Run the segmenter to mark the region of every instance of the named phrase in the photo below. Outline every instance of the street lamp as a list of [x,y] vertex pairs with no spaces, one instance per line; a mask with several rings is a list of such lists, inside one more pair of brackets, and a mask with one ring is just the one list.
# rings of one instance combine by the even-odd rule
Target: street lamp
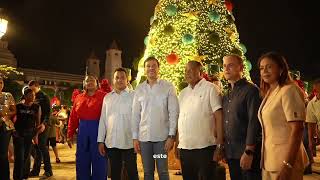
[[4,9],[0,8],[0,40],[5,33],[6,33],[8,21],[6,20],[2,12],[4,11],[2,10]]

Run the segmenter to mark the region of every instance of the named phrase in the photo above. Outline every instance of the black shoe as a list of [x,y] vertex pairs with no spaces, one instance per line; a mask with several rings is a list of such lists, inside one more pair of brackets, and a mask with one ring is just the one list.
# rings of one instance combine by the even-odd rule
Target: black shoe
[[59,158],[56,158],[56,163],[60,163],[61,162]]
[[39,173],[34,172],[36,171],[31,171],[28,176],[29,177],[35,177],[39,176]]
[[45,176],[47,178],[53,176],[53,173],[51,172],[46,172],[42,175]]

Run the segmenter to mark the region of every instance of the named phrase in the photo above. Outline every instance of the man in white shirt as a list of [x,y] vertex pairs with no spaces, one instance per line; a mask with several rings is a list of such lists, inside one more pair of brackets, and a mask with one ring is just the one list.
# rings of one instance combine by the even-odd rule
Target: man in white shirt
[[[138,180],[138,176],[136,160],[136,153],[134,152],[132,139],[131,124],[131,118],[133,95],[134,97],[133,91],[129,90],[127,86],[127,71],[123,68],[119,68],[115,70],[113,80],[113,85],[114,90],[104,97],[99,126],[98,136],[97,140],[99,149],[99,153],[103,156],[107,155],[110,160],[111,166],[111,180],[121,180],[121,174],[122,162],[125,162],[125,166],[127,170],[129,178],[133,180]],[[106,145],[107,149],[104,149]]]
[[172,149],[175,137],[179,107],[175,89],[172,83],[161,79],[159,79],[159,61],[153,57],[150,57],[145,60],[144,64],[147,80],[142,83],[136,88],[133,102],[132,121],[132,131],[134,146],[134,148],[137,153],[141,153],[144,171],[144,180],[154,180],[155,161],[157,164],[157,170],[160,180],[165,180],[169,179],[168,170],[168,164],[167,153]]
[[314,137],[317,137],[317,131],[319,131],[317,128],[317,124],[319,127],[320,123],[320,79],[316,79],[313,83],[313,86],[317,93],[316,94],[313,98],[308,104],[307,107],[307,111],[306,122],[308,125],[308,134],[309,148],[312,154],[315,154],[316,150],[315,149],[315,144]]
[[[199,176],[203,179],[207,180],[215,178],[214,177],[215,162],[213,161],[214,153],[219,154],[221,153],[223,141],[223,135],[221,103],[221,95],[216,85],[205,80],[202,76],[202,66],[200,62],[194,61],[189,61],[186,66],[185,73],[185,78],[189,85],[180,92],[179,101],[180,110],[178,122],[178,139],[177,143],[180,150],[180,159],[181,161],[183,180],[196,180]],[[214,134],[215,130],[218,133],[216,138]],[[216,151],[217,144],[218,147]]]

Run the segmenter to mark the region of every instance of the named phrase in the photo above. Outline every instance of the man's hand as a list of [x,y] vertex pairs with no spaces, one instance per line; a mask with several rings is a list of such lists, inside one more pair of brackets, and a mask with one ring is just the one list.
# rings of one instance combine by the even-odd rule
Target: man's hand
[[178,149],[178,143],[176,142],[177,143],[173,143],[175,144],[174,147],[174,154],[176,159],[180,159],[180,149]]
[[292,169],[291,170],[288,166],[284,165],[283,165],[280,171],[279,176],[275,179],[278,180],[286,180],[290,179],[290,176]]
[[140,144],[138,140],[137,139],[133,139],[133,144],[135,152],[135,153],[140,154],[141,153]]
[[100,143],[102,142],[98,143],[98,149],[101,156],[106,156],[106,152],[104,143]]
[[70,149],[71,147],[72,149],[73,142],[73,138],[67,138],[67,143]]
[[168,152],[173,148],[174,143],[174,139],[172,138],[167,138],[166,142],[165,143],[165,151]]
[[243,170],[247,170],[251,169],[253,159],[253,155],[248,155],[245,153],[243,153],[240,160],[240,166]]
[[216,148],[214,152],[213,159],[213,161],[218,162],[224,159],[224,150],[220,148]]
[[42,123],[38,125],[37,128],[37,134],[41,134],[43,131],[44,133],[45,127],[46,126]]
[[35,136],[34,136],[32,140],[34,145],[35,143],[37,146],[38,142],[38,135],[37,135]]

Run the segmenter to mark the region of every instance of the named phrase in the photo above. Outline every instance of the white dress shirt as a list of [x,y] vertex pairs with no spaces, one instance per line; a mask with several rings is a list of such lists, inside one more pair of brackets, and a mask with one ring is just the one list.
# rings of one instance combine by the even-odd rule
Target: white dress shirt
[[307,107],[307,111],[306,122],[313,123],[319,123],[320,125],[320,100],[319,98],[318,100],[316,95],[308,104]]
[[179,111],[179,107],[175,89],[172,83],[164,80],[159,79],[152,87],[146,81],[142,83],[136,88],[133,102],[132,121],[132,131],[133,139],[137,139],[144,142],[149,141],[156,142],[163,141],[167,139],[168,135],[175,135],[176,131],[177,120]]
[[203,79],[197,83],[193,89],[189,86],[182,90],[179,97],[179,102],[180,110],[178,122],[179,143],[178,148],[185,149],[200,149],[208,147],[216,144],[216,140],[214,136],[214,112],[222,107],[222,103],[220,91],[219,91],[217,86]]
[[100,118],[98,135],[97,142],[105,142],[106,148],[111,148],[128,149],[133,148],[132,134],[131,129],[131,118],[132,104],[134,93],[128,89],[123,90],[119,94],[114,91],[110,92],[109,94],[104,97]]

